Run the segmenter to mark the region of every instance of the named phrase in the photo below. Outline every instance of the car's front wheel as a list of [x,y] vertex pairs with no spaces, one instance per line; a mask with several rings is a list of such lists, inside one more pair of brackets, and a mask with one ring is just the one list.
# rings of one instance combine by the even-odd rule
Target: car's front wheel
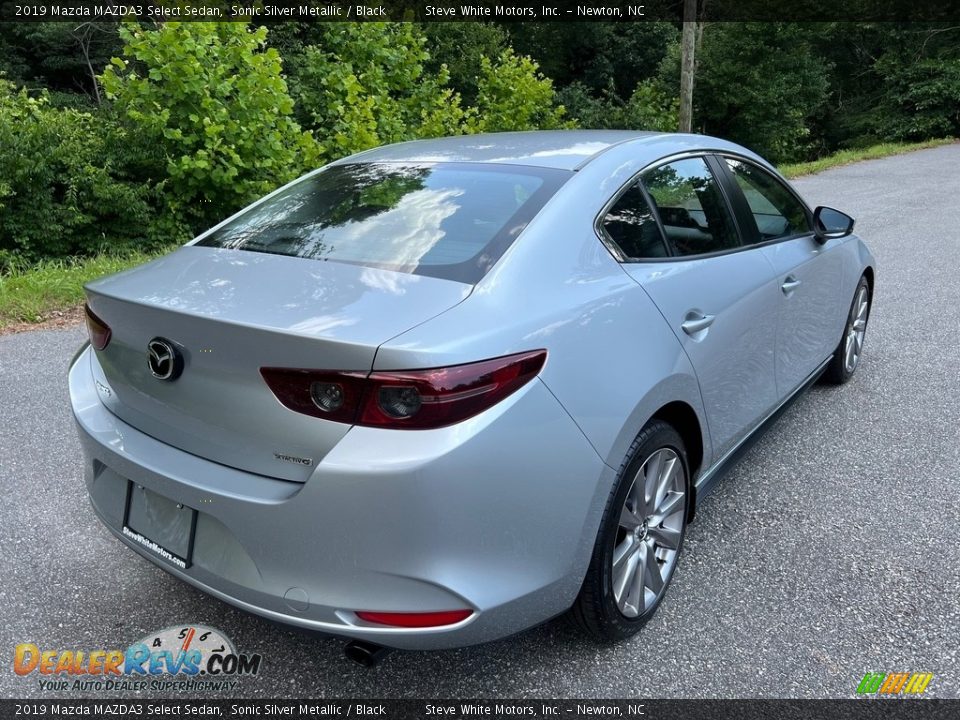
[[688,515],[689,489],[688,464],[683,441],[675,429],[663,421],[655,420],[648,424],[633,443],[607,505],[590,565],[579,595],[572,610],[573,616],[581,627],[599,641],[610,642],[626,638],[637,632],[657,609],[672,578],[682,546]]
[[867,278],[863,276],[860,280],[856,289],[842,338],[824,375],[825,381],[836,384],[842,384],[850,379],[860,362],[870,310],[870,290]]

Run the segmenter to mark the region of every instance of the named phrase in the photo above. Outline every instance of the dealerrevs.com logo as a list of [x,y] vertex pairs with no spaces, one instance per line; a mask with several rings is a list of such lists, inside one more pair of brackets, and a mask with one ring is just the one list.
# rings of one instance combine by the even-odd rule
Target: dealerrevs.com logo
[[200,625],[171,626],[146,636],[123,650],[66,650],[44,649],[33,643],[21,643],[15,647],[13,669],[18,676],[36,677],[42,691],[141,691],[146,690],[170,692],[195,691],[229,691],[237,689],[240,677],[257,675],[262,665],[262,655],[240,653],[226,636],[216,629]]

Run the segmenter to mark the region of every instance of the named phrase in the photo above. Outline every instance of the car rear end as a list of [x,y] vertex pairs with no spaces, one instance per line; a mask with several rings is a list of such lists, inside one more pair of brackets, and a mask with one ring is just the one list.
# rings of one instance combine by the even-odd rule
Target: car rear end
[[598,478],[606,467],[537,376],[550,355],[541,345],[452,367],[433,367],[422,347],[394,368],[372,372],[378,346],[468,300],[473,286],[564,179],[560,173],[470,168],[351,166],[336,176],[315,175],[230,220],[194,244],[140,268],[89,285],[88,322],[92,343],[74,360],[69,373],[71,401],[86,459],[86,480],[94,510],[107,527],[127,545],[176,576],[238,607],[294,625],[406,648],[450,647],[486,641],[520,630],[565,610],[578,588],[570,566],[591,507],[594,483],[557,482],[557,478]]

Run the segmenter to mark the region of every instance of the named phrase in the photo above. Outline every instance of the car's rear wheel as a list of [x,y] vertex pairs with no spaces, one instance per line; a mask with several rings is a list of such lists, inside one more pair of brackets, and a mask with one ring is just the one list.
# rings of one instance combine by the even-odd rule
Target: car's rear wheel
[[870,288],[866,277],[862,277],[856,289],[842,337],[833,357],[824,374],[825,380],[835,384],[842,384],[849,380],[858,366],[861,358],[870,310]]
[[657,420],[648,424],[633,443],[607,505],[588,572],[572,612],[579,625],[598,641],[610,642],[626,638],[637,632],[653,614],[661,602],[673,575],[682,546],[688,516],[689,488],[688,465],[685,449],[680,435],[667,423]]

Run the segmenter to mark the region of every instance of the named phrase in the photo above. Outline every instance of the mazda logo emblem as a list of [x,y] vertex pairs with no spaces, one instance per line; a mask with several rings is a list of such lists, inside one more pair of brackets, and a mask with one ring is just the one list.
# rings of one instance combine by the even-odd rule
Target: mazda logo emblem
[[152,375],[159,380],[173,381],[181,374],[183,367],[183,357],[171,341],[158,337],[151,340],[148,344],[148,366]]

